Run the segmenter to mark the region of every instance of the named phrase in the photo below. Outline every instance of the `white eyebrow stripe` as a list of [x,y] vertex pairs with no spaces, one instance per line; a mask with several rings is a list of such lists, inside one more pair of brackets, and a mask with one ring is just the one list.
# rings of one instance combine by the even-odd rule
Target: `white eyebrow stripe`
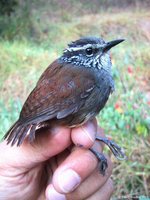
[[97,44],[91,44],[93,45],[89,44],[87,44],[83,46],[71,47],[70,47],[64,50],[64,52],[69,51],[70,52],[75,51],[84,50],[88,48],[92,48],[90,47],[97,49],[95,48],[99,48],[103,47],[103,45]]

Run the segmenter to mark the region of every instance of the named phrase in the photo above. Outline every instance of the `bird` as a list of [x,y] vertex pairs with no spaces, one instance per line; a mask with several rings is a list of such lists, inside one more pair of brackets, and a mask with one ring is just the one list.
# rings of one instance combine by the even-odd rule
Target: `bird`
[[[86,36],[69,43],[68,45],[64,50],[61,56],[51,63],[41,76],[38,81],[35,87],[29,95],[24,104],[20,113],[19,118],[15,123],[8,131],[3,138],[12,146],[20,146],[27,137],[31,144],[35,139],[39,129],[48,125],[53,126],[54,124],[69,127],[71,128],[83,125],[86,121],[93,119],[104,107],[109,97],[115,88],[112,73],[112,65],[110,55],[110,49],[115,46],[124,41],[124,39],[118,39],[107,42],[100,37],[90,36]],[[125,155],[124,150],[113,141],[106,138],[96,137],[96,140],[104,142],[118,159],[125,159]],[[104,155],[96,151],[92,147],[90,149],[100,161],[100,171],[104,174],[107,167],[107,160]]]

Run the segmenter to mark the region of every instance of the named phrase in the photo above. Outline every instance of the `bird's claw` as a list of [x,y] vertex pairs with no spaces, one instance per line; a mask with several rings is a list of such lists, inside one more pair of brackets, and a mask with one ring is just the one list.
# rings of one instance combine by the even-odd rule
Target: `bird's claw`
[[90,148],[90,150],[93,154],[94,152],[94,154],[97,158],[99,162],[99,168],[100,172],[104,177],[105,173],[105,172],[108,167],[108,165],[107,160],[103,154],[96,151],[92,148]]
[[126,155],[125,154],[124,149],[119,146],[113,141],[109,141],[109,145],[108,145],[112,151],[115,157],[119,160],[125,160],[126,159]]
[[119,146],[113,141],[106,138],[96,137],[96,141],[97,140],[104,142],[110,149],[114,155],[118,160],[125,160],[127,158],[125,154],[124,149],[123,149]]

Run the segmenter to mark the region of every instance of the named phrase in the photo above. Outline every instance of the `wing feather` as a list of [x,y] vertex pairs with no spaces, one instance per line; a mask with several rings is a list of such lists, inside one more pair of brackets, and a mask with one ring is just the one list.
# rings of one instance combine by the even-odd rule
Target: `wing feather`
[[[77,67],[71,66],[69,64],[59,68],[61,69],[52,77],[48,70],[53,71],[50,66],[45,72],[45,80],[43,74],[39,81],[37,85],[33,91],[32,91],[24,105],[22,111],[20,115],[20,120],[26,124],[31,123],[39,123],[43,121],[57,117],[57,119],[61,119],[66,117],[71,114],[78,111],[85,98],[87,98],[91,93],[95,86],[95,81],[94,77],[92,77],[91,73],[84,69]],[[44,86],[43,81],[47,82]],[[49,76],[46,75],[49,74]]]
[[[55,119],[61,120],[69,116],[70,124],[74,125],[73,120],[77,125],[77,119],[74,119],[73,113],[78,113],[80,109],[85,105],[85,101],[92,92],[95,86],[95,78],[91,72],[83,67],[79,67],[68,64],[62,65],[57,60],[50,65],[42,75],[33,91],[31,92],[23,106],[19,119],[16,123],[6,134],[4,138],[12,145],[17,144],[19,147],[22,143],[27,135],[30,142],[34,141],[36,128],[40,123],[48,120]],[[85,114],[81,116],[81,123],[86,118]]]

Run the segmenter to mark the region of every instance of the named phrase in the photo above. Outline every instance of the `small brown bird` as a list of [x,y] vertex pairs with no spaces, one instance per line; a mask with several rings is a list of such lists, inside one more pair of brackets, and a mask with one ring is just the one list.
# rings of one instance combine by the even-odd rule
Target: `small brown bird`
[[[111,68],[112,66],[109,51],[112,47],[124,41],[123,39],[116,40],[109,42],[105,42],[103,39],[95,37],[84,37],[70,43],[64,51],[62,56],[49,65],[40,78],[36,86],[30,94],[24,104],[17,122],[9,130],[4,137],[12,146],[16,144],[19,147],[27,136],[30,143],[35,139],[36,130],[48,125],[59,124],[69,127],[74,127],[82,124],[96,116],[105,105],[109,96],[114,91],[114,82],[111,73]],[[125,157],[123,150],[115,143],[105,138],[101,138],[97,137],[96,139],[103,142],[109,146],[115,156],[120,159],[124,159]],[[107,161],[103,155],[91,148],[90,150],[101,160],[100,170],[103,174],[107,166]]]

